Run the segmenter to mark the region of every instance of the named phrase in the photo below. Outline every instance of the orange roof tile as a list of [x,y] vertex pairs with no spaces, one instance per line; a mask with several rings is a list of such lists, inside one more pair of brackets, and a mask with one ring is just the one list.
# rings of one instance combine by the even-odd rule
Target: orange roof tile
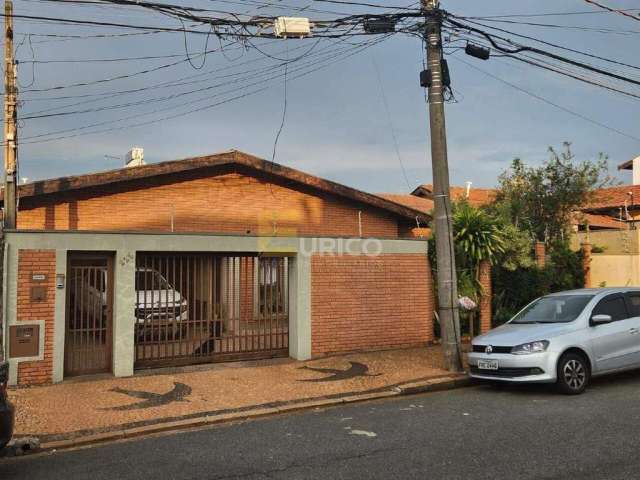
[[585,210],[591,210],[623,207],[626,203],[627,207],[640,206],[640,185],[624,185],[621,186],[605,188],[594,191],[590,200],[584,207]]
[[[472,188],[469,190],[468,203],[474,206],[480,206],[490,204],[495,198],[497,193],[497,189],[477,188]],[[415,189],[411,194],[415,196],[428,198],[432,198],[433,194],[433,188],[432,184],[423,184]],[[459,186],[450,186],[450,195],[452,200],[457,201],[464,199],[466,195],[467,188]]]
[[430,215],[434,205],[432,200],[408,194],[377,193],[376,195],[390,201],[419,211],[425,214]]
[[618,229],[625,228],[626,223],[607,215],[602,215],[579,212],[577,212],[573,215],[572,222],[575,225],[585,225],[587,224],[591,227],[599,228]]

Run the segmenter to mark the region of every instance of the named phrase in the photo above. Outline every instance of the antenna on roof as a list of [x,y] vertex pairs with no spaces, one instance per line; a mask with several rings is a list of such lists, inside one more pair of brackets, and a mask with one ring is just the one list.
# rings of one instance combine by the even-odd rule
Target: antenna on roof
[[467,198],[468,199],[470,194],[470,190],[473,182],[471,181],[466,181],[465,183],[466,187],[465,198]]

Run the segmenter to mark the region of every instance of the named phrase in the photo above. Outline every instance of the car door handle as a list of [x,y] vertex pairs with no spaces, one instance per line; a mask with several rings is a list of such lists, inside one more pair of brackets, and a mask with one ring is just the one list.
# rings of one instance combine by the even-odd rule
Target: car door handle
[[640,330],[637,328],[631,328],[629,331],[629,333],[633,335],[635,334],[639,334],[640,332]]

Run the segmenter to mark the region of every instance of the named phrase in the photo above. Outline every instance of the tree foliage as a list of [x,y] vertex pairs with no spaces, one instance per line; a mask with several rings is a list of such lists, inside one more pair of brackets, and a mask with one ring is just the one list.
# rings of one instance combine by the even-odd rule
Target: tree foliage
[[530,232],[531,236],[549,245],[568,242],[571,224],[571,214],[587,203],[593,190],[613,183],[612,178],[608,173],[607,156],[601,153],[596,161],[587,160],[577,161],[571,150],[571,144],[565,141],[561,153],[549,146],[549,159],[538,167],[529,167],[519,158],[514,159],[510,168],[499,177],[499,186],[495,209],[503,215],[518,229]]
[[523,307],[536,298],[554,292],[584,287],[584,278],[582,268],[582,253],[571,251],[563,242],[551,250],[550,260],[544,268],[519,268],[512,270],[498,268],[493,270],[493,309],[494,313],[493,324],[498,325],[508,320]]
[[486,260],[493,264],[496,260],[497,256],[504,251],[504,236],[497,221],[483,210],[474,207],[464,201],[455,205],[453,216],[453,226],[455,246],[465,263],[474,268],[482,261]]

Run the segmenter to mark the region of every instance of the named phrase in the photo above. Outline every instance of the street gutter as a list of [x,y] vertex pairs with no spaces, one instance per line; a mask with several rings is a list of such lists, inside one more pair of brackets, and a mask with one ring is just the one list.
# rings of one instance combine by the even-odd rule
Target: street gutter
[[[149,424],[135,425],[121,425],[108,430],[86,430],[60,435],[52,435],[41,438],[40,448],[21,452],[26,454],[50,452],[91,445],[95,445],[119,440],[130,439],[160,433],[183,430],[245,420],[320,408],[325,408],[359,402],[461,388],[471,385],[471,379],[465,374],[455,374],[395,385],[391,385],[364,392],[350,392],[333,396],[278,402],[267,404],[195,414],[156,420]],[[4,456],[13,456],[9,453]]]

